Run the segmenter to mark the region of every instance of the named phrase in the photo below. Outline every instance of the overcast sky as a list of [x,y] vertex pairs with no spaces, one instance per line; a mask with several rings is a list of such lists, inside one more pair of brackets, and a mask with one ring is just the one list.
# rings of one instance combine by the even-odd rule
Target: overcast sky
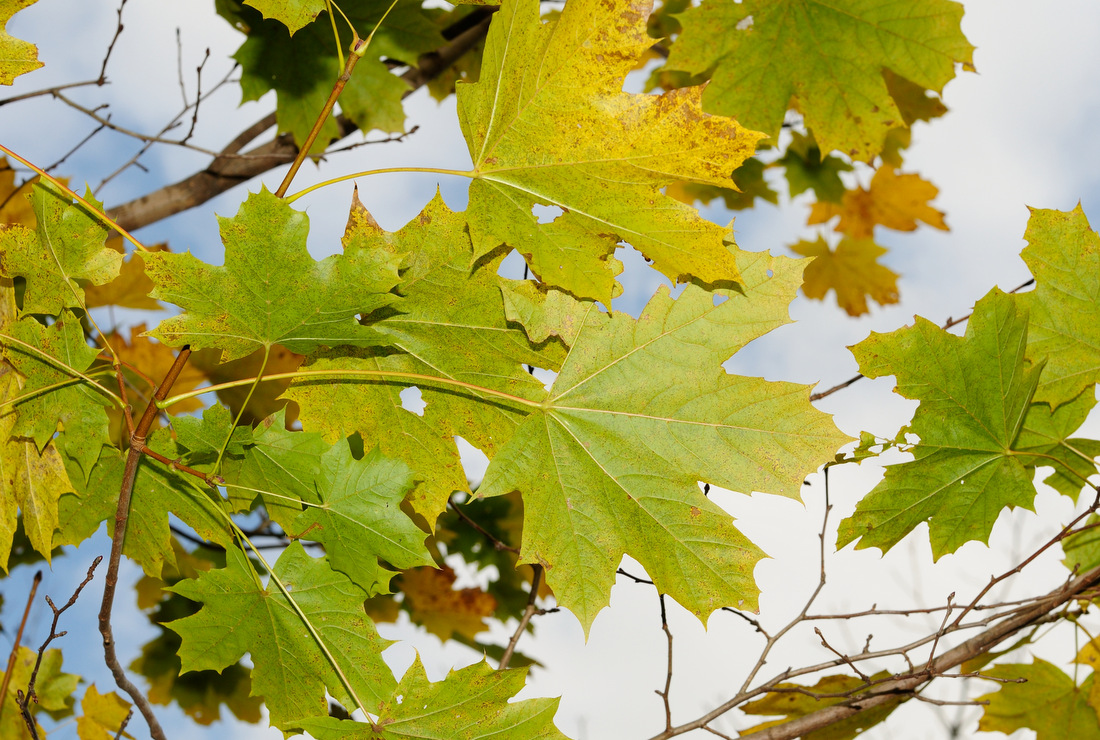
[[[924,228],[912,234],[878,231],[879,241],[892,248],[884,261],[900,275],[901,303],[852,320],[833,304],[798,299],[790,309],[797,322],[759,341],[726,364],[731,371],[828,386],[852,376],[856,365],[847,348],[874,331],[891,331],[922,315],[937,323],[963,314],[995,284],[1008,291],[1030,277],[1019,256],[1029,207],[1067,209],[1081,201],[1087,215],[1096,216],[1100,194],[1100,139],[1095,133],[1100,101],[1100,6],[1086,0],[1037,4],[1021,0],[967,1],[963,30],[974,45],[977,74],[964,73],[945,88],[946,118],[917,126],[903,171],[920,173],[941,189],[934,205],[947,214],[950,233]],[[524,637],[520,649],[543,662],[522,696],[562,695],[557,725],[574,738],[644,738],[662,729],[661,700],[652,693],[664,683],[666,647],[652,588],[622,582],[612,594],[612,606],[598,617],[586,644],[577,620],[565,612],[536,618],[537,638]],[[1020,511],[1002,514],[988,547],[973,542],[932,566],[924,526],[883,559],[875,550],[833,554],[820,610],[939,603],[953,590],[961,601],[1070,517],[1072,504],[1045,490],[1037,500],[1038,515]],[[227,73],[241,37],[212,12],[213,2],[164,3],[153,0],[130,0],[125,9],[126,26],[108,71],[112,86],[71,92],[86,105],[110,100],[114,122],[145,132],[158,130],[181,106],[176,67],[177,26],[189,95],[195,91],[194,69],[211,47],[202,82],[205,90]],[[771,556],[756,569],[764,624],[775,627],[795,613],[817,581],[816,553],[825,492],[819,475],[805,491],[806,505],[777,497],[716,494],[744,532]],[[674,722],[691,720],[735,691],[760,644],[750,627],[729,613],[712,616],[708,629],[674,604],[669,613],[675,637]],[[10,94],[94,77],[115,25],[115,3],[101,0],[43,0],[8,23],[9,33],[38,43],[46,68],[18,79]],[[466,167],[468,162],[451,101],[438,105],[421,92],[408,102],[409,124],[422,127],[406,144],[362,148],[319,171],[307,164],[294,187],[340,173],[387,166]],[[53,163],[95,126],[49,99],[0,107],[0,141],[40,164]],[[420,174],[359,182],[361,198],[385,228],[398,229],[430,199],[438,182],[450,207],[464,208],[466,182]],[[916,405],[891,393],[892,379],[862,382],[819,403],[849,435],[865,430],[891,437]],[[232,216],[246,191],[240,187],[207,205],[141,231],[139,237],[222,262],[213,212]],[[785,253],[785,245],[817,233],[804,227],[809,205],[784,199],[778,208],[766,204],[736,217],[737,242],[745,249]],[[146,155],[149,175],[133,167],[99,193],[109,207],[191,173],[207,161],[200,155],[161,147]],[[92,630],[100,591],[97,584],[67,617],[66,667],[111,688]],[[196,142],[215,149],[271,109],[271,98],[238,107],[239,94],[230,86],[205,104]],[[350,197],[350,183],[299,200],[312,220],[310,249],[317,257],[337,251]],[[433,679],[479,658],[469,651],[404,628],[386,633],[407,640],[387,654],[400,674],[418,648]],[[136,151],[135,142],[103,133],[58,170],[94,186]],[[882,474],[870,464],[837,468],[831,476],[831,546],[837,524]],[[828,625],[829,639],[842,648],[859,650],[869,630],[882,647],[894,636],[931,631],[930,620],[916,618],[905,624]],[[92,556],[108,549],[102,533],[48,573],[41,592],[65,599]],[[928,708],[911,701],[876,738],[927,738],[943,731]],[[774,673],[824,656],[815,635],[802,631],[768,663]],[[631,288],[620,307],[636,312],[661,279],[629,255]],[[32,571],[21,568],[4,587],[5,648]],[[119,614],[116,631],[136,641],[122,646],[124,664],[152,632],[140,613]],[[1065,576],[1053,551],[1015,595],[1038,592]],[[167,709],[173,737],[244,737],[245,727],[185,728]],[[1071,640],[1039,648],[1046,658],[1065,660],[1072,652]],[[41,642],[47,612],[41,604],[28,644]],[[732,733],[746,724],[719,720],[714,727]],[[711,208],[705,215],[724,225],[731,215]],[[251,737],[277,738],[276,730],[251,730]],[[263,178],[273,190],[282,171]],[[129,730],[140,737],[143,725],[135,719]],[[498,630],[493,637],[503,643],[511,630]],[[122,321],[148,320],[121,311]],[[952,699],[953,684],[936,694]]]

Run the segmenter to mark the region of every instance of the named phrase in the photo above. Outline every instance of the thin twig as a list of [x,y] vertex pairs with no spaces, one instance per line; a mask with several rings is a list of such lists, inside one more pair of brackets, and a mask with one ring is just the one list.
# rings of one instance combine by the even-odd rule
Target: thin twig
[[116,30],[108,47],[101,65],[100,73],[96,84],[101,86],[106,83],[106,69],[114,47],[124,28],[122,21],[122,13],[127,0],[121,0],[117,12],[118,19]]
[[662,697],[666,721],[666,732],[672,728],[672,721],[670,701],[670,690],[673,673],[673,636],[668,624],[664,594],[659,594],[660,612],[662,628],[667,638],[667,669],[664,690],[656,690],[657,694]]
[[528,603],[521,618],[516,630],[512,636],[500,660],[498,671],[503,671],[507,668],[519,640],[531,619],[537,612],[536,601],[543,573],[542,565],[532,565],[533,575]]
[[105,124],[100,124],[59,159],[57,161],[45,168],[45,171],[51,172],[62,164],[71,156],[105,128]]
[[130,504],[137,472],[147,435],[158,412],[156,402],[166,398],[183,369],[190,354],[190,347],[185,345],[180,352],[163,380],[154,393],[154,400],[148,404],[132,435],[116,512],[112,544],[102,603],[99,615],[99,627],[103,640],[105,662],[111,670],[117,685],[131,697],[148,724],[150,733],[155,740],[167,740],[164,732],[154,714],[148,700],[127,677],[117,657],[111,624],[111,615],[118,578],[118,570],[128,522]]
[[191,139],[194,133],[198,120],[200,105],[202,98],[202,72],[204,67],[210,56],[210,48],[207,47],[202,61],[196,69],[196,102],[194,106],[192,119],[188,132],[180,142],[185,143]]
[[98,80],[88,80],[79,82],[65,84],[12,96],[6,98],[0,99],[0,107],[12,103],[43,96],[55,96],[58,91],[63,90],[96,85],[97,86],[101,84]]
[[521,551],[517,548],[508,545],[495,536],[472,519],[460,509],[453,499],[453,497],[449,497],[447,502],[460,519],[491,542],[494,548],[498,551],[507,551],[519,555]]
[[35,574],[21,621],[12,646],[3,680],[0,684],[0,716],[1,718],[7,702],[3,700],[6,698],[12,672],[22,640],[23,634],[37,589],[42,579],[43,572],[39,569]]

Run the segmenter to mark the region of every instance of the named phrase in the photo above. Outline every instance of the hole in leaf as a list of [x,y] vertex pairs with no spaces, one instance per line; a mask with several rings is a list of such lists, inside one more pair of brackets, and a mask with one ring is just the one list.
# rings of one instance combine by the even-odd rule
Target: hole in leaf
[[774,271],[770,269],[769,268],[766,272],[766,276],[770,278],[774,276]]
[[728,296],[719,294],[713,294],[713,305],[716,307],[728,300]]
[[536,216],[538,223],[543,224],[552,222],[564,213],[563,209],[557,206],[546,206],[535,204],[532,208],[532,214]]
[[455,435],[454,439],[459,452],[462,465],[471,489],[476,489],[481,482],[489,463],[487,456],[480,450],[469,443],[460,436]]
[[419,416],[423,416],[426,403],[423,399],[421,391],[418,387],[413,386],[403,389],[399,394],[402,404],[402,408]]

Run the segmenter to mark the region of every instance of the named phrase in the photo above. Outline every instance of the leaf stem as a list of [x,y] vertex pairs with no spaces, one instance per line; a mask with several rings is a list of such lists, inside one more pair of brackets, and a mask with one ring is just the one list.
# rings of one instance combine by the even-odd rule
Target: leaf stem
[[263,360],[257,376],[249,389],[243,402],[220,448],[212,470],[212,475],[217,475],[226,450],[232,438],[233,434],[241,419],[252,397],[262,378],[270,357],[271,345],[266,345],[265,347]]
[[51,183],[67,195],[74,199],[95,216],[105,225],[116,231],[139,250],[145,252],[151,251],[112,219],[102,210],[83,198],[61,181],[0,143],[0,150],[35,172],[41,177]]
[[341,176],[314,184],[286,198],[286,203],[291,203],[303,196],[318,189],[341,182],[357,178],[380,174],[401,173],[430,173],[474,178],[477,174],[474,170],[457,170],[441,168],[423,167],[396,167],[363,171]]
[[[495,397],[533,408],[540,408],[542,404],[521,397],[458,380],[423,374],[382,370],[324,370],[312,371],[308,370],[273,374],[262,378],[269,381],[285,379],[315,378],[322,377],[371,377],[432,382],[467,389],[477,393]],[[183,401],[203,394],[256,383],[257,378],[248,378],[209,386],[158,401],[157,406],[162,409]]]

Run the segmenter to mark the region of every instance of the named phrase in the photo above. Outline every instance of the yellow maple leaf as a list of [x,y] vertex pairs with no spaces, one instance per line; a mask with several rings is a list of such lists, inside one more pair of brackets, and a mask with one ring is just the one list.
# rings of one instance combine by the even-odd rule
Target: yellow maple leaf
[[867,191],[860,187],[846,192],[840,204],[821,202],[815,203],[807,223],[811,225],[824,223],[837,216],[841,219],[834,229],[854,239],[871,239],[876,224],[900,231],[914,231],[919,220],[937,229],[948,230],[943,213],[927,204],[939,193],[936,187],[916,174],[897,174],[891,166],[883,166],[877,170]]
[[497,606],[496,598],[478,588],[454,589],[456,577],[453,570],[445,566],[441,570],[433,567],[420,567],[404,571],[401,577],[401,588],[410,606],[412,620],[443,640],[448,640],[456,632],[471,639],[486,628],[484,619],[493,615]]
[[[90,285],[84,286],[86,308],[109,305],[142,310],[162,310],[162,305],[148,294],[156,287],[145,272],[144,260],[132,256],[122,263],[118,277],[103,285]],[[122,237],[113,237],[108,239],[105,246],[119,253],[125,253]],[[166,245],[156,245],[149,248],[153,251],[167,251]]]
[[897,274],[876,261],[887,250],[868,239],[842,239],[835,251],[831,250],[823,238],[819,237],[815,242],[801,241],[790,248],[798,254],[815,259],[804,271],[803,293],[809,298],[822,300],[831,288],[836,291],[837,304],[852,316],[858,316],[868,312],[867,297],[882,305],[894,304],[898,302]]

